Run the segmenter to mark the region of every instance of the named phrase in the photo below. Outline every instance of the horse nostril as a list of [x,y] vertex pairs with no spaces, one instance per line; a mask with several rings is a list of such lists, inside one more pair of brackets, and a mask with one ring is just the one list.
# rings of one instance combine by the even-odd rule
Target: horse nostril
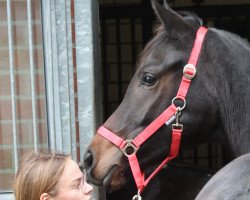
[[88,174],[89,172],[90,174],[90,172],[94,166],[94,160],[93,155],[91,149],[88,149],[85,154],[84,157],[84,166]]
[[91,183],[95,185],[100,185],[98,186],[102,185],[102,181],[97,179],[93,176],[93,168],[95,167],[95,163],[94,154],[93,154],[91,149],[90,148],[88,149],[87,150],[84,155],[84,167],[86,171],[87,175],[87,180]]

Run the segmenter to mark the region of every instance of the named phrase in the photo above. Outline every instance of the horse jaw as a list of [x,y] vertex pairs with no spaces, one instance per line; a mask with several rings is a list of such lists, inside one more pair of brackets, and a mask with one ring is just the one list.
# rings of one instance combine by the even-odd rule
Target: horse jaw
[[92,157],[93,155],[92,162],[93,162],[91,167],[90,167],[85,158],[85,166],[87,173],[89,182],[93,183],[95,185],[102,185],[108,190],[115,190],[119,189],[122,185],[122,180],[126,180],[123,177],[124,166],[122,158],[125,156],[121,153],[121,152],[118,147],[115,146],[110,142],[105,139],[100,135],[98,134],[97,133],[93,139],[88,151],[91,151]]

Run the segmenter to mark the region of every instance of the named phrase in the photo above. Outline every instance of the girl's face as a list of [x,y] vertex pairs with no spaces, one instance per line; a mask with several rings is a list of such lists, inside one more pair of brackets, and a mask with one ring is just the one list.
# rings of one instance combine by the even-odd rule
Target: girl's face
[[79,167],[76,162],[70,159],[66,162],[66,163],[63,175],[62,176],[59,180],[58,187],[59,188],[58,193],[55,197],[51,198],[54,200],[89,200],[91,197],[91,193],[93,189],[93,187],[86,182],[86,179],[84,174],[80,171]]

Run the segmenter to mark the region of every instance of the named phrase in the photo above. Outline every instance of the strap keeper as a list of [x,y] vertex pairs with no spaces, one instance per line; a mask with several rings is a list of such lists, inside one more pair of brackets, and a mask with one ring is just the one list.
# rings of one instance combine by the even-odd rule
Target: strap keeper
[[183,71],[183,75],[186,79],[190,80],[195,76],[196,72],[196,67],[192,64],[188,64],[184,67]]

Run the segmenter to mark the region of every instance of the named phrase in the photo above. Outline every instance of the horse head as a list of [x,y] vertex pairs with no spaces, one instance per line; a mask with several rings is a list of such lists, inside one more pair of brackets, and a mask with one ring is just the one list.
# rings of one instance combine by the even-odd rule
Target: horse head
[[[134,138],[143,130],[170,105],[173,98],[175,97],[183,75],[183,68],[187,63],[193,46],[197,31],[201,25],[201,21],[197,16],[184,13],[178,14],[166,5],[161,5],[157,0],[152,0],[152,6],[161,24],[152,40],[146,46],[142,52],[138,64],[137,69],[129,85],[123,101],[116,110],[103,125],[118,136],[124,139]],[[186,99],[186,108],[181,112],[180,120],[184,128],[181,144],[181,148],[188,148],[201,143],[219,128],[219,108],[216,96],[218,92],[213,88],[212,76],[209,72],[210,66],[214,64],[209,55],[211,49],[207,48],[210,35],[208,31],[201,50],[197,67],[197,76],[195,76]],[[97,133],[91,143],[85,155],[85,166],[91,182],[98,185],[104,184],[109,185],[114,189],[120,188],[127,176],[130,172],[128,162],[122,152],[114,145]],[[164,157],[168,154],[171,142],[171,128],[164,125],[141,146],[137,153],[138,158],[141,168],[146,174],[150,173],[155,164],[159,164]]]

